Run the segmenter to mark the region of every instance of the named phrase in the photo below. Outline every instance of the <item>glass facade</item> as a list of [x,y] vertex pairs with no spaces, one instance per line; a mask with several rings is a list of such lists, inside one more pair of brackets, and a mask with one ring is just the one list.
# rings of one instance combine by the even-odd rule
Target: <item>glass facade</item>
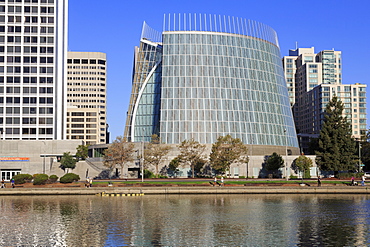
[[[246,144],[298,147],[286,83],[284,78],[279,49],[275,32],[262,24],[253,23],[254,34],[249,34],[246,29],[248,25],[242,28],[238,25],[240,32],[232,33],[209,29],[213,26],[224,26],[212,23],[206,27],[200,24],[202,30],[173,30],[173,25],[165,25],[169,30],[162,32],[162,69],[160,79],[155,85],[160,85],[159,132],[151,128],[152,133],[159,134],[163,142],[169,144],[177,144],[192,138],[201,143],[210,144],[215,142],[219,136],[230,135],[235,138],[239,138]],[[248,23],[239,18],[238,23]],[[225,22],[234,18],[224,18]],[[228,31],[234,30],[231,25]],[[135,101],[140,105],[140,101]]]
[[144,23],[143,30],[143,35],[146,37],[142,37],[140,47],[136,47],[132,89],[129,108],[127,114],[125,132],[124,136],[129,141],[150,141],[153,134],[159,135],[159,119],[160,107],[161,85],[162,67],[161,63],[162,59],[162,45],[158,42],[151,42],[153,34],[158,36],[158,34]]

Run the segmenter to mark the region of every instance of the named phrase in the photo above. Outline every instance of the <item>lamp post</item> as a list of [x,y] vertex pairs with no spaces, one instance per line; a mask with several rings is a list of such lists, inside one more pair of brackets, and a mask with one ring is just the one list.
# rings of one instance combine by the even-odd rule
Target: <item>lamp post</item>
[[360,173],[362,168],[361,155],[361,143],[359,139],[359,171]]
[[140,162],[141,168],[141,182],[144,182],[144,128],[142,128],[141,131],[141,158]]
[[141,166],[141,181],[144,182],[144,142],[142,139],[141,146],[141,158],[140,162]]
[[46,145],[45,141],[42,141],[44,145],[44,150],[43,148],[44,152],[43,150],[44,153],[43,156],[43,174],[45,174],[45,149]]
[[253,167],[253,160],[252,162],[253,158],[253,149],[254,139],[252,136],[251,141],[251,157],[249,161],[247,164],[247,180],[249,176],[249,168],[248,164],[250,161],[251,163],[252,169]]
[[287,155],[288,157],[287,150],[287,130],[288,129],[284,128],[285,140],[285,157],[286,155],[285,164],[286,164],[285,167],[286,181],[288,181],[288,168]]

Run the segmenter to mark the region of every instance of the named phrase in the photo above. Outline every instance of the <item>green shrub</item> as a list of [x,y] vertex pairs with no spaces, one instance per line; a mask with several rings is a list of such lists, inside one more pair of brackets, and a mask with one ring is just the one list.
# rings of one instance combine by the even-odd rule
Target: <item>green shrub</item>
[[54,183],[58,180],[58,176],[55,175],[51,175],[49,178],[50,183]]
[[290,175],[290,179],[298,179],[298,176]]
[[60,178],[60,183],[71,183],[75,181],[79,181],[80,179],[80,177],[76,174],[72,173],[68,173],[66,174]]
[[153,172],[152,172],[149,170],[145,169],[144,172],[144,178],[154,178],[155,177]]
[[28,174],[19,174],[17,175],[16,175],[12,177],[14,180],[15,184],[23,184],[27,182],[30,182],[32,179],[32,175]]
[[342,179],[350,179],[351,177],[360,178],[362,178],[360,177],[364,174],[362,173],[349,173],[345,172],[343,173],[338,173],[336,176],[337,178]]
[[239,176],[239,179],[245,179],[247,177],[243,176]]
[[47,174],[36,174],[32,177],[34,177],[33,181],[33,185],[42,185],[46,184],[46,181],[47,183],[49,177],[48,176]]

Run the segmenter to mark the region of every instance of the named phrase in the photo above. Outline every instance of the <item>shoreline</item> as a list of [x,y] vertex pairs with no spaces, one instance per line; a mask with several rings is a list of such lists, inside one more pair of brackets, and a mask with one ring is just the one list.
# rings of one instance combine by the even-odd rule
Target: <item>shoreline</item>
[[137,194],[142,193],[145,195],[166,195],[209,194],[207,195],[216,194],[370,194],[370,189],[366,186],[328,186],[316,187],[304,186],[300,187],[294,186],[267,186],[245,187],[232,187],[234,186],[216,187],[193,186],[185,187],[168,187],[163,186],[159,187],[94,187],[90,188],[78,187],[39,188],[4,188],[0,189],[0,196],[41,195],[97,195],[103,192],[107,194],[115,194],[119,195],[126,194]]

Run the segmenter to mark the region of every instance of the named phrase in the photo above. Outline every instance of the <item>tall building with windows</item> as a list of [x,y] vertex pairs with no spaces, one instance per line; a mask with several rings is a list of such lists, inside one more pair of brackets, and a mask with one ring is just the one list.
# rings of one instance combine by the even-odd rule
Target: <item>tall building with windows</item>
[[68,73],[67,100],[68,104],[67,111],[67,139],[76,140],[83,140],[85,144],[102,144],[107,142],[106,100],[106,54],[98,52],[68,52]]
[[297,150],[298,145],[286,84],[280,58],[280,51],[276,32],[266,25],[244,19],[225,16],[178,14],[165,16],[163,33],[153,30],[144,23],[140,45],[135,50],[134,70],[131,96],[124,136],[130,141],[149,141],[152,134],[160,135],[162,141],[168,144],[177,144],[185,140],[193,139],[201,143],[210,144],[215,142],[219,136],[230,135],[235,138],[240,138],[244,143],[258,145],[267,149],[286,146]]
[[1,0],[0,5],[0,131],[4,140],[65,140],[66,92],[67,26],[68,0]]
[[366,130],[366,85],[358,83],[354,84],[342,84],[342,64],[341,51],[329,50],[324,50],[316,54],[313,48],[299,48],[289,51],[289,56],[284,56],[283,61],[284,73],[286,78],[297,132],[304,151],[307,147],[308,142],[310,137],[317,137],[321,130],[324,119],[324,111],[328,102],[335,96],[344,103],[344,111],[343,113],[351,124],[353,137],[358,139]]

